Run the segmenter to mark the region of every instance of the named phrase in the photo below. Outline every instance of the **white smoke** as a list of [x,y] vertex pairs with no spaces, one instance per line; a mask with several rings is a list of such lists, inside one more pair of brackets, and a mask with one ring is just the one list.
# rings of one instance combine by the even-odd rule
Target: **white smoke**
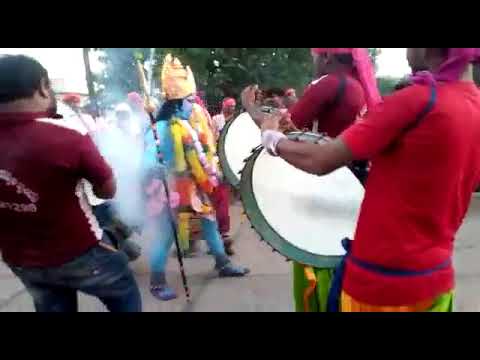
[[144,206],[142,185],[142,168],[143,144],[142,133],[139,126],[141,120],[131,113],[131,127],[130,131],[126,132],[117,127],[115,119],[110,119],[110,126],[104,131],[98,134],[96,141],[98,147],[100,151],[113,170],[117,183],[117,193],[114,199],[113,203],[118,214],[121,220],[130,226],[141,225],[144,215]]

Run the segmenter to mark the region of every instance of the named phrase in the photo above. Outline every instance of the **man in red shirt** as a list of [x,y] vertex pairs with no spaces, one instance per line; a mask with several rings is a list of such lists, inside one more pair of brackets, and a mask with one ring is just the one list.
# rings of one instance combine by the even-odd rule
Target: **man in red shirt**
[[2,221],[2,235],[0,239],[0,249],[3,259],[24,284],[33,298],[36,310],[40,312],[68,312],[77,311],[77,291],[98,297],[111,312],[141,312],[141,301],[138,288],[128,265],[128,260],[125,254],[113,250],[101,243],[103,234],[89,205],[84,190],[83,181],[89,181],[96,196],[103,199],[110,199],[115,195],[116,185],[111,169],[103,159],[89,136],[67,121],[52,118],[56,113],[56,103],[47,72],[38,62],[28,56],[0,56],[0,152],[4,154],[0,158],[0,217]]
[[[337,136],[357,119],[362,114],[369,108],[382,101],[376,83],[374,68],[367,49],[361,48],[313,48],[311,51],[313,60],[315,80],[308,87],[300,100],[290,99],[293,104],[288,109],[294,127],[326,134],[331,137]],[[305,280],[306,272],[318,271],[294,262],[294,293],[296,308],[300,311],[305,310],[304,291],[308,291],[308,284]],[[368,161],[356,161],[350,166],[360,181],[364,182],[368,173]],[[254,120],[260,115],[251,105],[244,104]],[[281,125],[282,131],[287,129],[288,120],[284,118]],[[314,303],[322,303],[321,298]]]
[[415,48],[408,51],[410,61],[424,60],[432,72],[421,72],[412,77],[413,85],[401,90],[386,98],[384,102],[370,110],[367,116],[349,128],[333,141],[317,145],[298,143],[287,140],[283,134],[277,132],[279,115],[265,117],[263,124],[263,143],[272,152],[298,168],[317,175],[325,175],[357,159],[372,159],[372,169],[366,184],[366,191],[359,218],[353,246],[346,259],[345,275],[342,284],[341,305],[342,311],[451,311],[453,302],[454,274],[452,263],[454,239],[468,209],[473,191],[480,182],[480,148],[477,141],[480,136],[480,93],[473,82],[472,63],[480,62],[480,48]]

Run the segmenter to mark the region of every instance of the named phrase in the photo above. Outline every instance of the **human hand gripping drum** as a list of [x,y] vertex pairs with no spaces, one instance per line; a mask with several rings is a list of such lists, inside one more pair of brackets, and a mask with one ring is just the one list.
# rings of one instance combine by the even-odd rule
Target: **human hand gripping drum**
[[273,156],[278,156],[277,147],[280,141],[287,138],[286,135],[279,131],[278,130],[282,119],[289,115],[288,113],[282,112],[278,112],[264,118],[262,125],[262,144],[269,154]]

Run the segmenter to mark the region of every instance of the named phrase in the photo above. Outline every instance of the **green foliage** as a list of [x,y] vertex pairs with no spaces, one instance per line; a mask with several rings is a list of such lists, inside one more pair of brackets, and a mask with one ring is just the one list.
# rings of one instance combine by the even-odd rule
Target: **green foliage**
[[[218,105],[222,98],[228,96],[238,98],[242,89],[246,86],[253,83],[257,84],[264,88],[278,87],[282,88],[291,87],[296,89],[299,95],[311,80],[312,62],[309,48],[156,48],[155,64],[156,63],[154,76],[158,79],[158,74],[165,55],[171,53],[176,56],[185,64],[190,65],[195,76],[198,89],[206,94],[207,103],[211,105]],[[104,105],[123,100],[129,91],[138,91],[139,86],[135,66],[136,58],[142,61],[147,60],[150,48],[103,48],[105,55],[102,60],[107,65],[101,77],[97,77],[96,82],[103,85],[104,89],[100,89],[99,97]],[[379,52],[377,48],[368,48],[374,61]]]
[[377,79],[377,81],[380,92],[383,96],[387,95],[393,92],[395,87],[401,79],[389,77],[381,77]]
[[264,88],[277,87],[292,87],[301,91],[311,78],[311,57],[308,49],[304,48],[168,48],[166,49],[157,49],[157,63],[160,64],[166,54],[171,53],[176,56],[184,63],[190,65],[195,75],[198,88],[206,93],[207,103],[216,105],[225,95],[238,98],[242,89],[249,84],[255,83]]
[[136,59],[143,60],[148,49],[138,48],[102,48],[97,50],[102,50],[105,54],[99,59],[105,63],[105,71],[99,76],[95,77],[95,82],[97,85],[97,95],[100,105],[105,107],[121,101],[125,100],[127,94],[132,91],[139,91],[139,83],[136,68]]

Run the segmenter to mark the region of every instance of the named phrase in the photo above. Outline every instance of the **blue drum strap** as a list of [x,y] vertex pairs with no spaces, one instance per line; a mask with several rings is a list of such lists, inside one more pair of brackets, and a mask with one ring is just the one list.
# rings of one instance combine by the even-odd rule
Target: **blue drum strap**
[[451,259],[448,259],[440,264],[430,269],[420,271],[408,270],[393,269],[370,263],[364,261],[356,258],[351,255],[349,258],[351,262],[365,270],[375,273],[387,276],[398,277],[428,276],[438,271],[448,268],[451,264]]
[[346,251],[346,255],[342,257],[342,259],[340,263],[334,271],[332,282],[330,287],[327,302],[327,312],[340,312],[340,299],[342,290],[344,273],[345,269],[346,262],[350,255],[350,252],[352,240],[346,238],[342,240],[342,245]]
[[349,260],[356,265],[368,271],[385,276],[401,277],[427,276],[439,271],[447,268],[452,265],[452,260],[450,258],[438,265],[430,269],[420,271],[396,269],[388,268],[361,260],[352,256],[350,251],[351,249],[352,240],[347,238],[342,240],[342,244],[347,254],[342,259],[337,268],[335,269],[333,278],[329,293],[327,304],[327,312],[339,312],[340,300],[343,284],[343,280],[346,262]]

